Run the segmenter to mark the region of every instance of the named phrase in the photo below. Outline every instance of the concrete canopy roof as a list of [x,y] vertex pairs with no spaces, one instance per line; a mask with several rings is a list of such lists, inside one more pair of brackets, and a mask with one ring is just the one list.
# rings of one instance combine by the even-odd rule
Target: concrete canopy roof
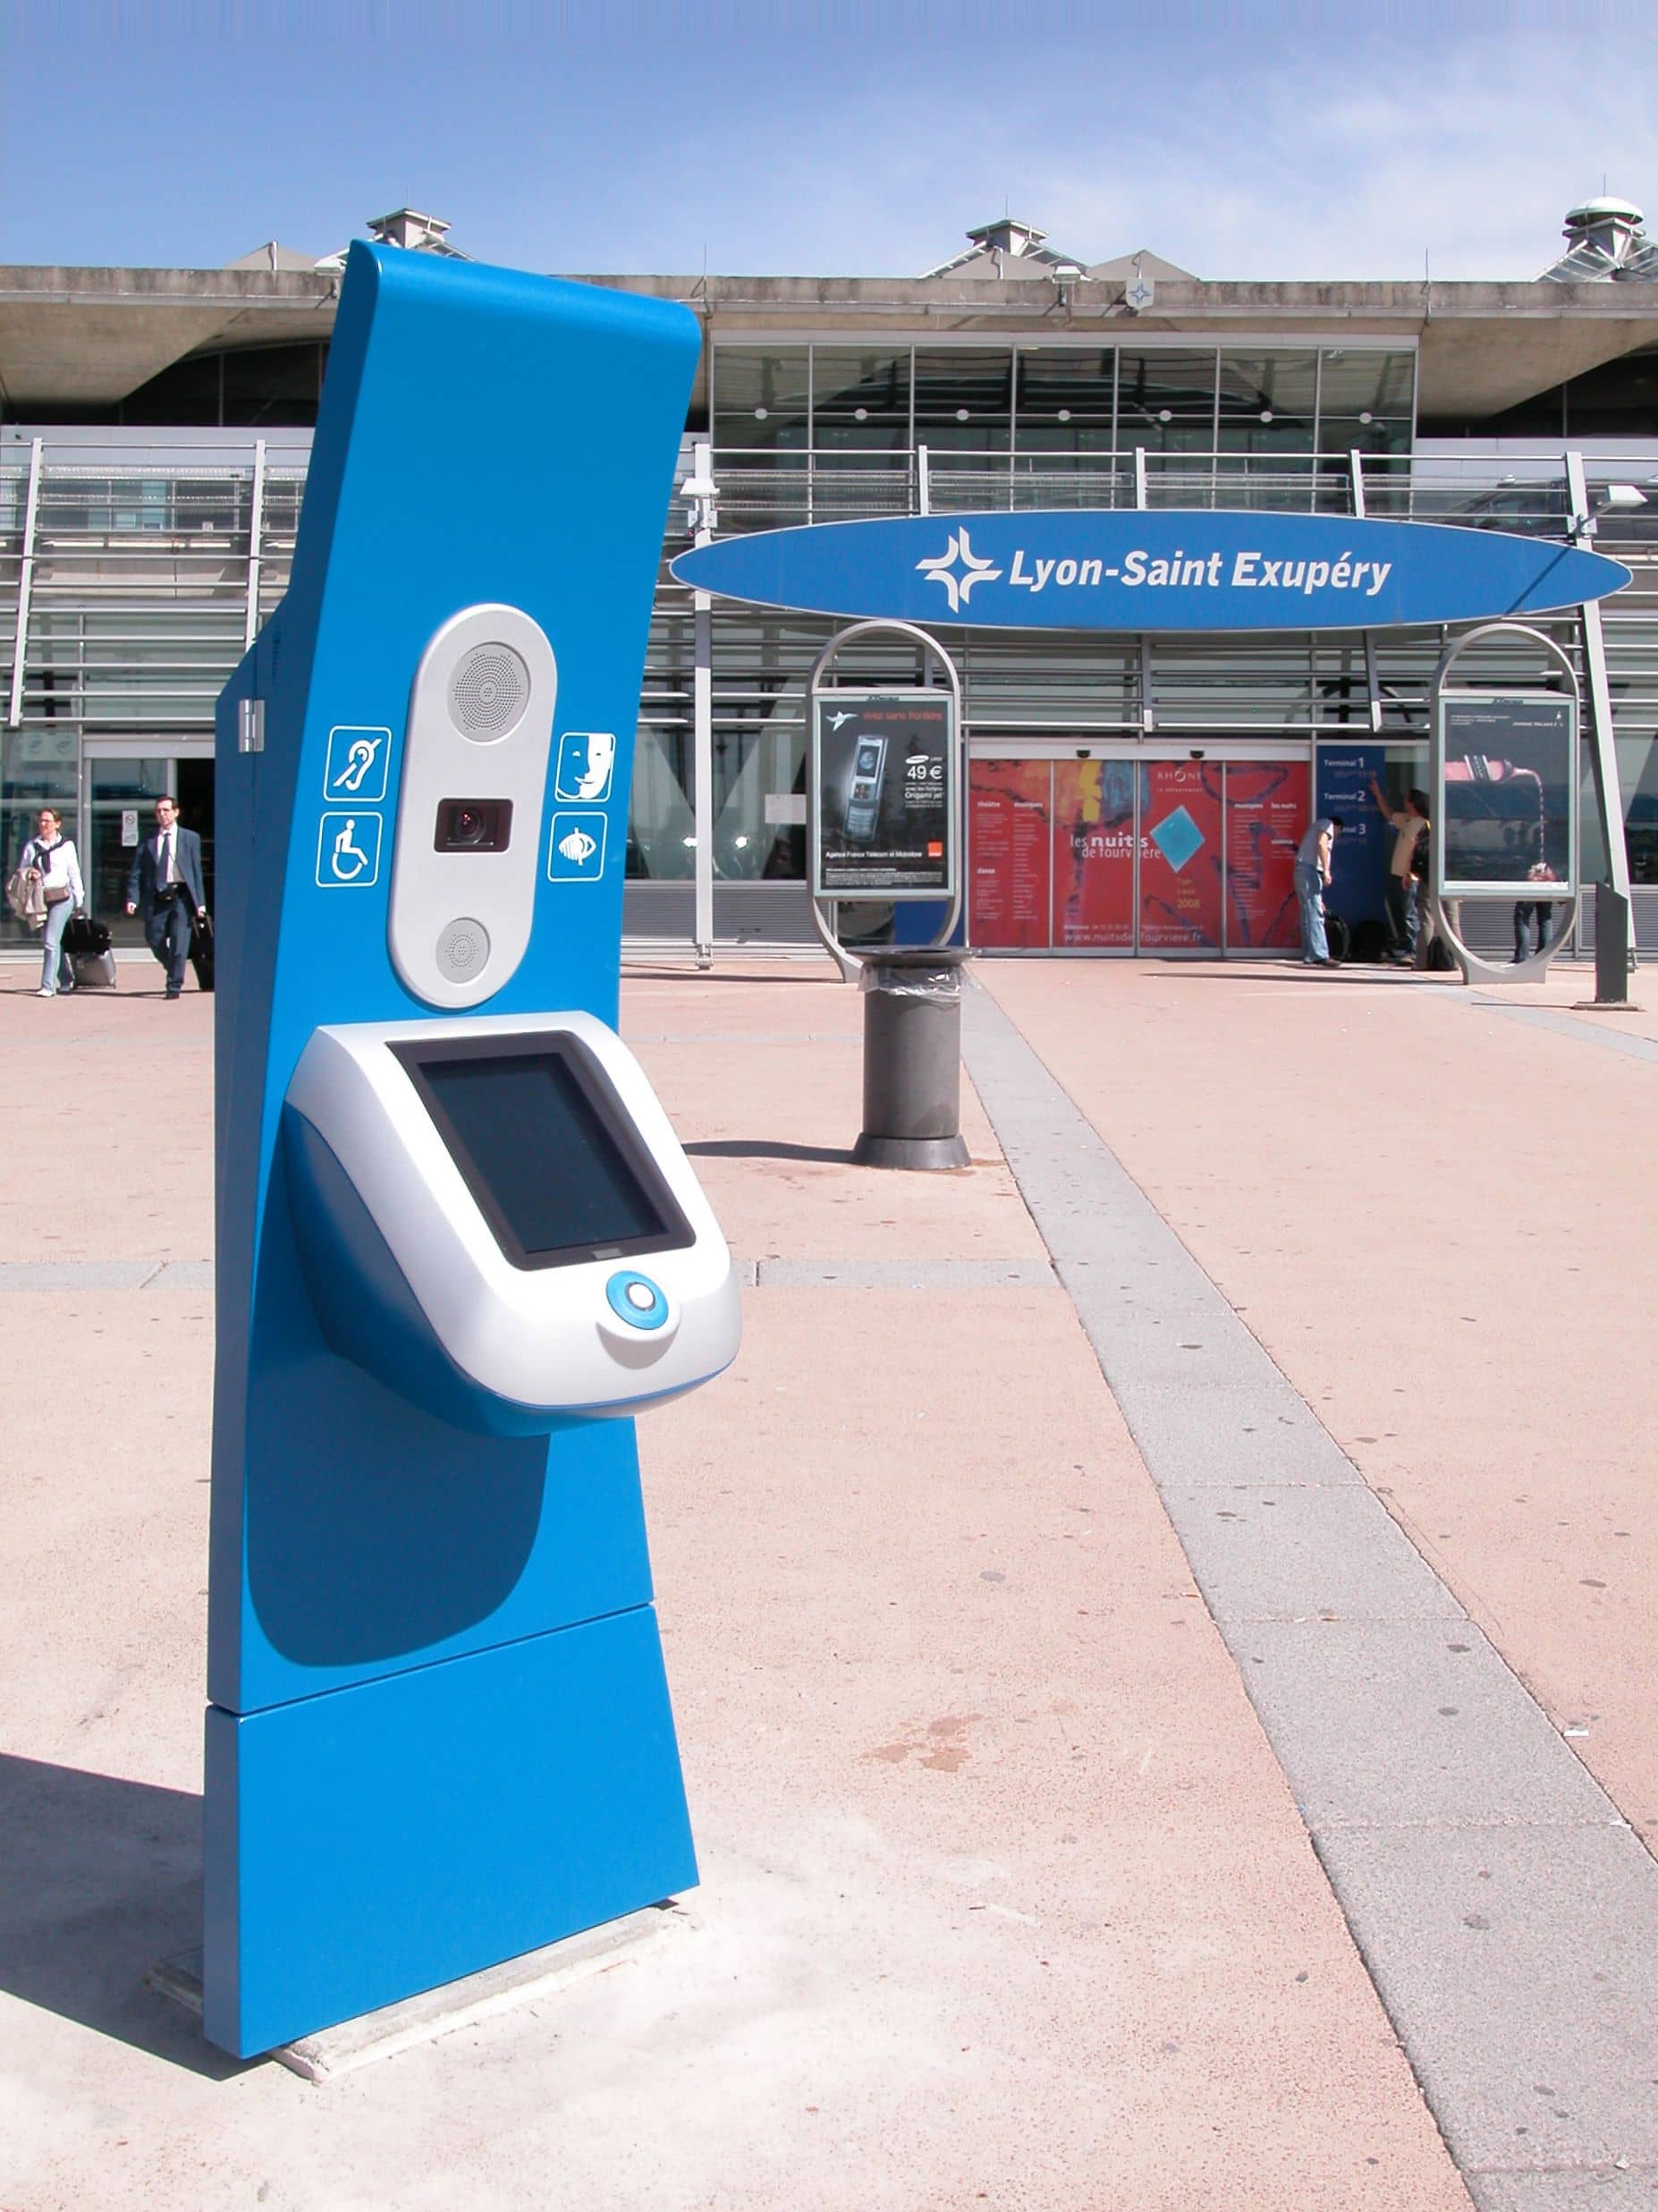
[[123,398],[172,363],[208,345],[257,345],[326,337],[340,283],[336,273],[257,270],[153,270],[118,268],[0,267],[0,390],[13,412],[113,403]]
[[[1419,343],[1418,406],[1423,415],[1493,416],[1561,381],[1658,340],[1658,283],[1205,284],[1147,254],[1157,287],[1153,312],[1133,316],[1121,296],[1132,258],[1103,265],[1062,292],[1050,272],[904,279],[596,275],[579,281],[686,302],[708,334],[723,341],[866,335],[886,342],[950,335],[1038,343],[1053,338],[1199,338],[1211,343],[1394,338]],[[336,271],[0,267],[0,385],[9,411],[49,420],[52,408],[114,403],[192,351],[320,339],[330,332],[340,279]]]
[[757,342],[766,337],[972,335],[1032,343],[1097,335],[1101,342],[1200,337],[1209,343],[1338,343],[1358,336],[1418,343],[1417,406],[1422,415],[1493,416],[1561,382],[1658,340],[1658,284],[1459,283],[1212,283],[1164,274],[1147,258],[1157,285],[1153,310],[1137,317],[1123,302],[1124,275],[1080,284],[1062,295],[1051,274],[912,280],[588,275],[579,281],[684,301],[698,312],[708,335],[726,343]]

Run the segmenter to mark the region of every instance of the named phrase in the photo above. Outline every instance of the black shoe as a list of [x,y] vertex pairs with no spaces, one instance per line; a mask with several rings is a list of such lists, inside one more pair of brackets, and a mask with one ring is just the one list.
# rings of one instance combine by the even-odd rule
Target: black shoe
[[165,996],[167,1001],[176,1001],[182,997],[182,991],[170,988],[165,992]]

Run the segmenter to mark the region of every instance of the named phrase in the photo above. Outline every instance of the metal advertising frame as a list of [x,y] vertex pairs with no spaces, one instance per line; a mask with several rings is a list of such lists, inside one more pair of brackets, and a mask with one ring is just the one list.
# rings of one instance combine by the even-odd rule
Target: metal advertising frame
[[[969,862],[965,775],[961,772],[968,742],[960,681],[952,657],[926,631],[903,621],[871,618],[837,631],[816,657],[808,679],[808,747],[807,848],[808,861],[808,899],[816,932],[848,980],[857,974],[861,962],[844,947],[824,911],[825,905],[947,901],[946,919],[932,941],[935,948],[949,945],[963,912]],[[943,668],[952,724],[946,759],[947,882],[938,888],[871,888],[826,894],[818,890],[823,810],[820,781],[820,703],[835,699],[901,699],[926,694],[930,687],[900,684],[838,687],[825,681],[838,654],[851,641],[878,634],[901,637],[918,647]]]
[[[826,900],[844,901],[862,896],[895,903],[953,899],[960,883],[960,775],[957,757],[956,705],[947,689],[872,685],[868,688],[837,687],[813,695],[810,775],[815,799],[808,855],[813,895]],[[826,778],[825,729],[844,720],[863,721],[863,711],[875,707],[894,709],[894,721],[937,714],[943,725],[943,741],[937,764],[943,785],[935,808],[943,850],[935,862],[923,866],[937,881],[856,884],[850,854],[829,853],[825,796]],[[852,818],[861,807],[867,814],[866,835],[876,831],[882,799],[892,784],[894,763],[888,735],[853,731],[849,740],[854,754],[842,839],[848,842],[858,835]],[[859,762],[867,750],[876,757],[868,773],[877,787],[859,797]],[[850,878],[843,886],[832,881],[829,870],[838,863]]]
[[[1451,642],[1440,659],[1430,691],[1430,784],[1432,811],[1429,886],[1434,923],[1452,947],[1466,981],[1492,985],[1538,981],[1575,930],[1581,886],[1578,851],[1578,801],[1581,695],[1573,662],[1553,640],[1526,623],[1500,621],[1476,626]],[[1486,701],[1511,706],[1544,702],[1567,708],[1570,739],[1567,875],[1543,884],[1528,877],[1505,880],[1449,878],[1445,876],[1446,725],[1449,708]],[[1526,960],[1496,963],[1469,950],[1451,917],[1465,899],[1487,899],[1494,903],[1535,902],[1545,887],[1556,919],[1550,942]],[[1499,690],[1487,683],[1464,689],[1447,682],[1457,662],[1469,648],[1503,639],[1530,646],[1554,665],[1561,682],[1553,691],[1534,685]]]

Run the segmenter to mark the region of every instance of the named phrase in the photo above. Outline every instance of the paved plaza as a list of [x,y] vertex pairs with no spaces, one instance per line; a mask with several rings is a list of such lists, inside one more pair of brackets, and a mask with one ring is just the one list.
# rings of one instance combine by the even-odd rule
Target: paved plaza
[[1658,1491],[1650,1480],[1651,1314],[1658,1303],[1658,984],[1635,979],[1645,1013],[1586,1014],[1586,969],[1509,995],[1380,970],[1037,960],[979,963],[965,1009],[967,1172],[918,1176],[856,1169],[862,1003],[822,962],[729,959],[707,976],[669,962],[626,971],[622,1023],[687,1144],[749,1283],[738,1366],[639,1427],[657,1597],[703,1877],[659,1928],[549,1992],[321,2083],[220,2056],[144,1976],[197,1941],[212,1309],[211,1000],[164,1004],[153,963],[123,963],[119,991],[38,1003],[26,966],[0,967],[0,1308],[9,1408],[0,1472],[10,1569],[0,1621],[0,2212],[69,2208],[578,2208],[1324,2212],[1609,2212],[1658,2204]]

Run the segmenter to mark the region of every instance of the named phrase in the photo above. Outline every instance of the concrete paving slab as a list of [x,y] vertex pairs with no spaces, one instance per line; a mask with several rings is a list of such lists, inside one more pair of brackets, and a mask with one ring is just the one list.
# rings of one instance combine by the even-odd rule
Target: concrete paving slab
[[1516,1004],[1489,997],[1471,995],[1468,1004],[1475,1010],[1496,1014],[1653,1065],[1658,1065],[1658,1039],[1605,1017],[1599,1018],[1533,1005]]
[[1210,1609],[1220,1623],[1319,1619],[1427,1623],[1466,1620],[1462,1606],[1392,1521],[1379,1500],[1362,1486],[1274,1487],[1189,1486],[1165,1476],[1159,1487]]
[[852,1261],[767,1259],[757,1263],[756,1283],[768,1288],[899,1289],[918,1291],[973,1291],[1060,1287],[1050,1266],[1032,1261],[984,1259]]
[[162,1271],[162,1263],[152,1260],[108,1261],[72,1260],[0,1261],[0,1292],[33,1291],[58,1291],[138,1290],[153,1281]]
[[1165,1382],[1138,1372],[1135,1377],[1127,1412],[1132,1432],[1151,1466],[1173,1470],[1187,1487],[1363,1486],[1363,1476],[1278,1371],[1265,1363],[1256,1380]]
[[1580,1823],[1624,1826],[1621,1818],[1576,1758],[1561,1758],[1559,1734],[1480,1632],[1469,1622],[1359,1622],[1347,1619],[1256,1623],[1238,1647],[1250,1697],[1275,1743],[1305,1819],[1319,1835],[1331,1825]]
[[1527,2174],[1483,2173],[1471,2178],[1471,2193],[1480,2212],[1651,2212],[1658,2199],[1658,2170],[1597,2166]]
[[[1317,1845],[1392,2018],[1404,2023],[1413,2064],[1462,2171],[1569,2166],[1658,2165],[1658,1993],[1651,1966],[1658,1949],[1658,1907],[1649,1856],[1626,1826],[1328,1827]],[[1413,1940],[1400,1945],[1391,1932],[1408,1926]]]

